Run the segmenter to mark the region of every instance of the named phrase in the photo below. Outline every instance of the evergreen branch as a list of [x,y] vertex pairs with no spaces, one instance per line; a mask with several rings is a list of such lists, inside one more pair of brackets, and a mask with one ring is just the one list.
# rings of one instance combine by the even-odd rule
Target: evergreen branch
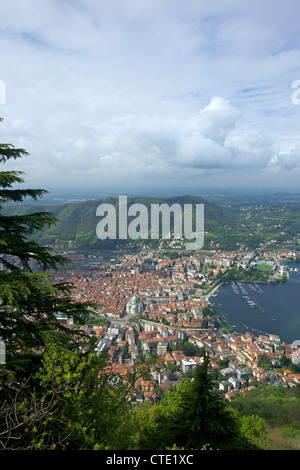
[[11,186],[15,183],[23,183],[24,181],[25,180],[18,175],[21,175],[25,173],[21,171],[2,171],[0,174],[0,186],[4,188],[13,187]]
[[10,159],[15,159],[23,157],[21,156],[26,156],[30,154],[24,149],[20,148],[16,148],[11,144],[0,144],[0,163],[4,163]]
[[[0,190],[0,203],[2,204],[6,202],[12,201],[17,203],[21,203],[26,197],[29,197],[35,200],[42,197],[44,194],[48,193],[48,191],[39,189],[13,190],[3,189],[4,190]],[[1,179],[1,175],[0,173],[0,177]],[[0,184],[1,186],[1,181]]]

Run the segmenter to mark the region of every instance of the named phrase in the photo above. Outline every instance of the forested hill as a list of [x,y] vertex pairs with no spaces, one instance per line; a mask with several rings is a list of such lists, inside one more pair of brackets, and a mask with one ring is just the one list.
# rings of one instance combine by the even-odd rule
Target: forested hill
[[[101,218],[95,214],[99,204],[108,203],[114,205],[118,219],[119,198],[108,197],[97,200],[90,200],[82,202],[52,205],[23,205],[6,207],[3,210],[3,215],[17,214],[22,215],[37,211],[47,211],[52,213],[55,218],[59,221],[56,226],[48,227],[38,233],[36,238],[40,244],[52,244],[57,243],[66,245],[71,242],[73,246],[80,248],[88,248],[92,249],[101,248],[109,248],[113,247],[115,243],[120,243],[120,240],[99,240],[96,234],[96,227]],[[151,204],[166,204],[170,207],[174,204],[180,204],[183,213],[184,204],[192,204],[194,211],[197,204],[204,204],[204,227],[206,232],[217,232],[226,226],[237,227],[239,223],[237,216],[239,212],[238,209],[227,207],[211,202],[205,200],[201,197],[195,196],[180,196],[169,198],[128,197],[127,202],[129,207],[133,204],[142,204],[146,206],[150,218],[151,208]],[[149,244],[154,243],[149,237]],[[173,226],[173,221],[171,221],[171,230]]]
[[[266,243],[270,249],[280,247],[299,248],[300,232],[300,204],[283,204],[240,206],[234,205],[230,207],[206,200],[199,196],[190,196],[186,195],[169,198],[133,197],[128,197],[127,202],[128,208],[133,204],[142,204],[147,207],[149,218],[149,230],[151,226],[150,217],[152,204],[166,204],[170,207],[174,204],[180,204],[183,212],[184,204],[191,204],[195,211],[196,204],[204,204],[204,211],[205,249],[237,250],[242,246],[251,250],[255,249],[262,243]],[[128,241],[120,240],[117,233],[117,240],[99,240],[96,234],[96,227],[101,218],[95,214],[99,205],[105,203],[112,204],[115,208],[118,222],[119,197],[108,197],[102,199],[53,205],[41,204],[11,206],[3,208],[3,215],[18,214],[26,214],[38,211],[46,211],[52,213],[58,220],[57,226],[47,227],[36,235],[36,240],[41,244],[57,244],[75,247],[82,249],[112,249],[117,244],[122,245]],[[158,248],[158,243],[149,236],[149,240],[143,240],[148,247]],[[173,227],[173,221],[171,221],[171,230]],[[133,219],[128,218],[128,222]]]

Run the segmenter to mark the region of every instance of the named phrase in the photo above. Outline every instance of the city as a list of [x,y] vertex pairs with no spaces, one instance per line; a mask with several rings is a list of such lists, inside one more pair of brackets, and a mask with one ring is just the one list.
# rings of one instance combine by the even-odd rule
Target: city
[[[53,274],[53,282],[71,282],[74,286],[74,298],[78,301],[92,301],[95,305],[94,317],[82,328],[85,333],[96,338],[96,348],[97,352],[108,351],[108,367],[125,380],[129,372],[140,363],[150,363],[147,381],[141,377],[136,381],[131,398],[133,402],[156,401],[165,393],[177,385],[184,375],[190,375],[202,359],[201,351],[206,350],[209,355],[211,367],[220,393],[230,400],[239,392],[243,394],[263,383],[269,382],[274,386],[281,385],[292,387],[299,385],[300,375],[288,370],[281,371],[279,359],[284,355],[290,360],[295,350],[276,335],[252,331],[238,333],[214,307],[214,294],[221,282],[217,279],[231,268],[241,266],[249,270],[256,262],[252,253],[234,252],[184,252],[145,250],[132,253],[128,250],[107,254],[94,254],[72,251],[65,253],[71,262],[70,269]],[[283,275],[284,261],[297,255],[293,252],[265,253],[265,260],[258,261],[272,267],[272,282]],[[70,328],[74,326],[72,320],[61,316],[58,320]],[[269,366],[266,371],[259,363],[261,354]]]
[[300,134],[299,130],[300,90],[300,2],[272,2],[227,0],[221,1],[127,0],[27,1],[1,2],[0,142],[0,398],[0,449],[54,451],[97,450],[104,463],[137,465],[145,463],[203,464],[203,450],[219,451],[224,466],[223,450],[300,450]]

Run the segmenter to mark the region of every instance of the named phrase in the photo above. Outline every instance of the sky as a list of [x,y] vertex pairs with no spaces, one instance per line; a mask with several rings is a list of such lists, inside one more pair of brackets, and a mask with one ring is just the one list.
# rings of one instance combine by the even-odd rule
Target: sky
[[200,188],[245,188],[298,190],[300,178],[300,2],[296,0],[209,0],[46,0],[0,0],[0,116],[4,119],[0,126],[0,142],[12,144],[29,152],[29,156],[4,165],[2,170],[24,170],[26,184],[33,187],[94,188],[100,191],[124,188],[128,191],[135,189],[170,187],[181,189]]

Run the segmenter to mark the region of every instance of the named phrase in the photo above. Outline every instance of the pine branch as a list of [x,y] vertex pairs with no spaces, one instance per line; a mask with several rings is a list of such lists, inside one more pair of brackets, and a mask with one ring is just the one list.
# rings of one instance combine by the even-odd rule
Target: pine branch
[[24,149],[20,148],[16,148],[11,144],[0,144],[0,163],[4,163],[10,159],[15,159],[23,157],[21,156],[26,156],[30,154]]
[[2,171],[0,174],[0,186],[4,188],[9,188],[10,186],[11,188],[14,183],[18,183],[20,184],[24,182],[24,179],[19,176],[20,175],[25,174],[21,171]]

